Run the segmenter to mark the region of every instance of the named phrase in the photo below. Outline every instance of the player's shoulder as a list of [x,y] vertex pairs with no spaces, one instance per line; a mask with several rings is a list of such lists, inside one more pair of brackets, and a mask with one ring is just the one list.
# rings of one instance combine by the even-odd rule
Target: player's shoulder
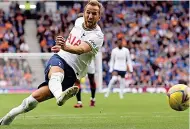
[[100,27],[97,25],[98,26],[94,29],[86,32],[88,33],[86,34],[89,34],[89,36],[92,35],[90,36],[95,37],[99,39],[104,39],[104,35]]
[[125,51],[125,52],[130,53],[129,49],[125,47],[123,47]]
[[83,21],[84,23],[84,18],[82,17],[78,17],[75,21],[75,26],[82,25]]
[[129,51],[129,49],[125,47],[122,48],[126,51]]
[[86,33],[87,37],[91,37],[99,39],[104,40],[104,35],[100,28],[98,28],[98,25],[95,29],[88,31],[86,31]]
[[97,28],[97,33],[96,33],[98,37],[102,37],[103,39],[104,35],[104,34],[101,29],[99,25],[97,25],[96,30]]
[[114,52],[117,53],[118,49],[117,47],[116,47],[112,49],[113,54]]

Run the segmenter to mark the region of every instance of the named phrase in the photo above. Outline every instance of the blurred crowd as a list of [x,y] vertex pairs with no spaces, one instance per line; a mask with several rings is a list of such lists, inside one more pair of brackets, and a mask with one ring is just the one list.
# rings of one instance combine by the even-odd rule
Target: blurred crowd
[[29,64],[26,63],[28,62],[23,59],[0,59],[0,87],[13,87],[11,86],[18,87],[31,87],[32,82],[32,78],[31,71],[29,67]]
[[[19,7],[18,3],[13,1],[10,6],[9,8],[9,12],[5,12],[4,10],[0,9],[0,53],[17,53],[26,52],[30,51],[28,46],[25,42],[24,35],[25,34],[24,27],[25,21],[25,17],[23,13],[19,8]],[[31,72],[28,65],[26,60],[19,60],[15,59],[9,60],[11,59],[0,58],[0,87],[11,86],[30,86],[31,84]]]
[[9,8],[9,12],[7,12],[5,13],[1,8],[0,11],[0,53],[4,52],[13,53],[23,52],[27,52],[29,51],[29,47],[28,46],[25,42],[24,35],[25,32],[24,31],[25,17],[21,10],[19,8],[17,3],[13,2],[12,3]]
[[[151,1],[146,2],[140,1],[127,2],[108,2],[105,6],[105,18],[102,23],[104,29],[105,35],[105,42],[104,46],[102,50],[104,54],[103,53],[104,78],[108,83],[109,77],[108,69],[109,67],[108,63],[110,56],[110,52],[113,47],[116,40],[121,37],[123,38],[123,45],[130,49],[131,56],[133,61],[134,71],[131,76],[132,85],[143,86],[170,86],[177,83],[184,83],[189,84],[189,42],[189,1],[158,1]],[[131,78],[129,74],[128,79]]]
[[[109,63],[111,50],[115,47],[115,43],[118,38],[122,38],[123,45],[129,49],[132,57],[134,72],[126,75],[126,80],[130,80],[131,86],[170,86],[177,83],[181,83],[190,84],[188,78],[190,73],[189,66],[189,1],[106,1],[102,0],[104,7],[104,13],[100,22],[99,23],[105,35],[104,45],[101,50],[103,54],[103,81],[104,85],[108,85],[111,75],[109,72]],[[37,30],[37,37],[39,41],[39,45],[42,52],[50,52],[52,46],[55,45],[55,37],[60,34],[66,38],[74,25],[74,22],[78,14],[84,10],[85,2],[80,1],[76,2],[60,1],[59,0],[56,12],[51,11],[45,14],[44,2],[37,2],[36,20]],[[24,35],[24,28],[23,28],[25,19],[21,12],[15,8],[19,8],[15,4],[10,7],[10,13],[4,14],[2,10],[0,12],[0,52],[28,52],[27,47],[21,47],[24,42],[23,33]]]
[[[189,27],[189,2],[187,1],[138,1],[110,1],[108,2],[102,1],[105,11],[99,24],[105,34],[105,41],[102,49],[103,55],[103,76],[104,84],[107,85],[110,79],[109,67],[109,63],[111,50],[115,47],[115,43],[118,38],[122,38],[123,44],[125,47],[129,48],[133,62],[134,72],[131,74],[126,75],[126,79],[131,80],[131,85],[142,86],[170,86],[177,83],[189,83],[188,79],[190,71],[189,70]],[[57,34],[67,37],[70,30],[73,26],[78,13],[82,12],[84,8],[84,2],[76,2],[69,5],[62,4],[56,12],[50,12],[47,14],[43,12],[39,12],[37,17],[38,37],[42,52],[50,52],[50,48],[55,44],[54,40]]]

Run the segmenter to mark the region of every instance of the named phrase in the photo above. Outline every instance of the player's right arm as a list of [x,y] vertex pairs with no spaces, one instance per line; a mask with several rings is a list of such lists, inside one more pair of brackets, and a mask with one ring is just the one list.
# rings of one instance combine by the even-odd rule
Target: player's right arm
[[61,36],[57,36],[56,39],[56,45],[51,48],[51,49],[53,52],[57,52],[61,49],[62,49],[68,52],[75,54],[80,54],[90,52],[92,49],[89,44],[83,41],[81,41],[81,44],[79,46],[65,45],[65,39]]
[[97,37],[95,34],[94,38],[89,38],[89,39],[85,41],[81,41],[81,44],[79,46],[67,45],[66,46],[65,41],[63,37],[61,36],[58,37],[58,39],[56,39],[56,45],[51,48],[51,49],[53,52],[57,52],[61,49],[68,52],[75,54],[80,54],[78,55],[85,53],[89,53],[87,52],[93,51],[94,53],[98,53],[97,52],[102,44],[103,42],[103,38]]
[[61,47],[61,46],[65,45],[65,41],[66,42],[65,38],[64,38],[61,36],[57,36],[56,39],[56,45],[51,48],[51,51],[56,53],[60,51]]
[[[90,46],[88,45],[90,44],[85,43],[87,42],[81,41],[81,44],[78,46],[67,46],[63,44],[61,44],[63,50],[67,51],[74,54],[80,54],[90,52],[92,50]],[[79,13],[77,16],[77,18],[83,17],[83,13]]]
[[80,54],[78,55],[89,52],[92,50],[91,46],[87,43],[83,41],[80,42],[82,43],[78,46],[67,45],[63,45],[62,48],[63,50],[74,54]]
[[110,66],[109,72],[111,73],[113,70],[115,59],[114,48],[111,53]]

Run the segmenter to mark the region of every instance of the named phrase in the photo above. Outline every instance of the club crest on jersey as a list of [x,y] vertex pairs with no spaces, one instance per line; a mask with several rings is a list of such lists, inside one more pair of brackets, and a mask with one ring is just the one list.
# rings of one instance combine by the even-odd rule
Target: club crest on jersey
[[61,62],[59,62],[59,66],[61,66]]
[[83,35],[82,34],[81,38],[85,36],[86,36],[84,32]]
[[68,39],[67,37],[67,42],[72,45],[75,46],[77,46],[81,44],[81,40],[80,39],[76,39],[76,36],[75,36],[70,33]]

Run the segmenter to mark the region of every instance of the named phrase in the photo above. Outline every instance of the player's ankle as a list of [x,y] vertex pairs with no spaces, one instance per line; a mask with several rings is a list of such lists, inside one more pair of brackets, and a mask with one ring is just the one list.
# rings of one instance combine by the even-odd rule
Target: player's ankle
[[82,101],[79,101],[76,103],[81,104],[82,104]]
[[92,101],[96,101],[94,100],[96,99],[91,97],[90,100]]

